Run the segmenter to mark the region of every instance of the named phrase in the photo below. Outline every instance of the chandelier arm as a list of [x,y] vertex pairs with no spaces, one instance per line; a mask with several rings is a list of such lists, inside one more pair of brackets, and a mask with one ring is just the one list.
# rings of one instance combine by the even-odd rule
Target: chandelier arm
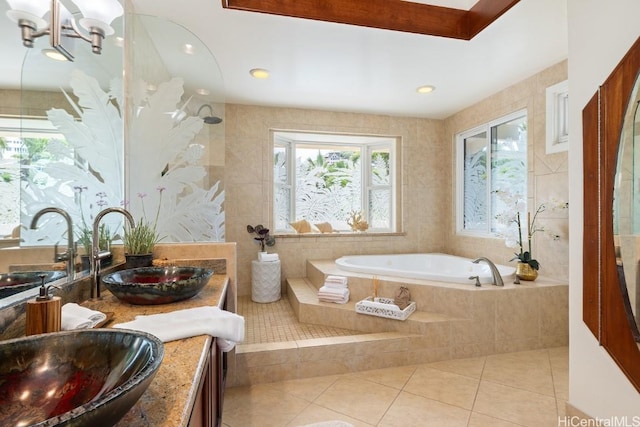
[[87,36],[82,33],[74,19],[72,19],[67,22],[71,25],[67,25],[65,24],[61,25],[62,29],[67,30],[67,31],[72,29],[73,33],[64,33],[64,35],[69,37],[80,38],[90,43],[92,43],[92,41],[91,37]]

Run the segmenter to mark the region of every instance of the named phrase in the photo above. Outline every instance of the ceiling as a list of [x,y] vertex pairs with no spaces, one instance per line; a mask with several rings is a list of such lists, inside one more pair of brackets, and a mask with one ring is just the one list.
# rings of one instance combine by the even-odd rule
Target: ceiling
[[[138,13],[164,17],[190,30],[206,45],[215,57],[224,80],[224,97],[228,103],[307,108],[442,119],[567,58],[567,25],[566,0],[521,0],[489,26],[469,41],[229,9],[223,9],[221,0],[181,0],[179,10],[173,1],[131,0]],[[0,63],[0,87],[14,87],[20,78],[21,56],[25,50],[19,42],[19,29],[6,18],[0,22],[0,44],[6,57],[17,59]],[[469,10],[478,0],[412,0],[419,3]],[[271,72],[270,79],[258,80],[248,75],[251,68],[265,68]],[[423,85],[432,85],[437,89],[430,94],[418,94],[416,88]],[[218,70],[201,69],[201,73],[216,75]],[[0,12],[4,13],[6,2],[0,2]]]

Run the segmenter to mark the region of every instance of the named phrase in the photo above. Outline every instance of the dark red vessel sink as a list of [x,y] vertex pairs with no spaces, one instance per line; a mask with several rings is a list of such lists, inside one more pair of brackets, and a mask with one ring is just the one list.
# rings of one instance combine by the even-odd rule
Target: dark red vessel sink
[[173,267],[143,267],[119,271],[103,276],[102,281],[106,288],[110,291],[120,300],[137,305],[148,305],[165,304],[187,299],[196,295],[208,282],[214,271],[210,269],[195,267],[171,266]]
[[149,386],[163,359],[164,346],[158,338],[142,332],[105,329],[94,329],[52,333],[20,338],[0,342],[0,426],[36,426],[41,427],[64,426],[112,426],[125,415]]

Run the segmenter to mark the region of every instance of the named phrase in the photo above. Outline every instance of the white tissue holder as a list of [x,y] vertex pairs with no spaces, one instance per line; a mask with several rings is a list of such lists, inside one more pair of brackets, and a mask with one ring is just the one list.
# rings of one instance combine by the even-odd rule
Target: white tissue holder
[[367,297],[367,298],[356,303],[355,310],[357,313],[387,318],[404,321],[416,310],[416,303],[412,300],[403,311],[395,304],[393,299],[385,298],[375,298],[375,302],[373,297]]

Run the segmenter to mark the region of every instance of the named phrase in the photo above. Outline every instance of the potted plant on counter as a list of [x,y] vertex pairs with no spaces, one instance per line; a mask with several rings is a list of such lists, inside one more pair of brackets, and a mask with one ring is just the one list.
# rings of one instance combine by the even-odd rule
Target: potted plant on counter
[[160,212],[163,188],[161,187],[157,189],[160,193],[160,199],[153,224],[146,219],[146,212],[144,206],[145,193],[138,194],[142,204],[143,217],[137,222],[135,227],[130,227],[127,223],[125,226],[123,240],[125,248],[125,256],[127,268],[134,268],[138,267],[151,266],[153,262],[153,250],[156,244],[162,239],[157,232],[157,223]]

